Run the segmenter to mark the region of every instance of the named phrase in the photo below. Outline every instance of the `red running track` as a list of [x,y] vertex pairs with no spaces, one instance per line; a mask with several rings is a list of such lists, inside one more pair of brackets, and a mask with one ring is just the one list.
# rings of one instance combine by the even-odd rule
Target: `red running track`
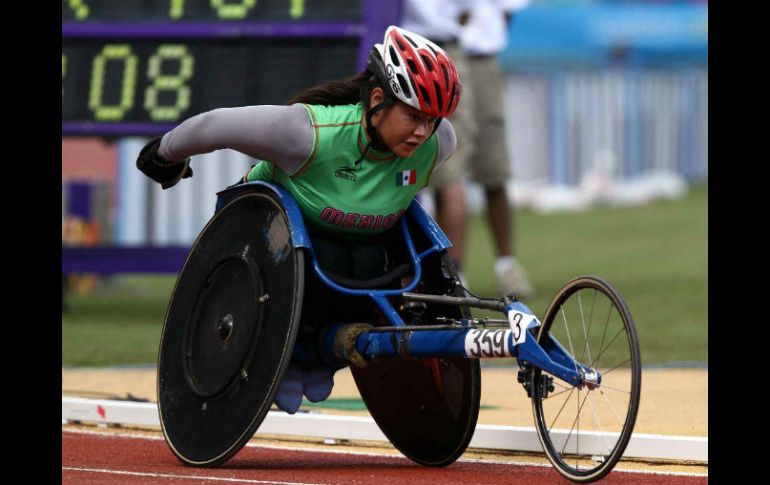
[[[401,456],[380,456],[269,448],[247,446],[220,468],[194,468],[183,465],[171,452],[163,440],[122,435],[81,433],[62,430],[62,485],[75,484],[214,484],[241,483],[299,485],[360,484],[369,485],[433,485],[437,484],[522,485],[570,484],[551,467],[477,462],[460,460],[445,468],[431,468],[418,465]],[[603,485],[625,484],[632,485],[687,485],[708,484],[708,477],[647,474],[613,471],[599,483]]]

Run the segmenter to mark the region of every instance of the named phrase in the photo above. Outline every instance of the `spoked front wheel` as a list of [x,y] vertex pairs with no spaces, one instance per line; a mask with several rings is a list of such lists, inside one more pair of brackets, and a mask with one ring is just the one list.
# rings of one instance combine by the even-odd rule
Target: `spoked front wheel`
[[[641,367],[638,341],[632,316],[617,290],[604,280],[593,276],[581,276],[570,281],[558,291],[545,314],[537,337],[539,345],[544,346],[555,340],[584,367],[580,370],[588,375],[580,386],[572,386],[545,371],[535,368],[532,374],[532,400],[537,432],[546,454],[559,473],[575,482],[591,482],[601,478],[611,471],[624,452],[633,431],[640,399]],[[595,376],[587,368],[598,372]]]

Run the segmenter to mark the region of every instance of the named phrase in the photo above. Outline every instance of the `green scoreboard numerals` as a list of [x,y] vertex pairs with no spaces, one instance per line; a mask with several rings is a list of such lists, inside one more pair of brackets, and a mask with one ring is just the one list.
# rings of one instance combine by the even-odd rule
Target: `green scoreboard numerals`
[[[242,20],[246,18],[250,10],[254,8],[259,0],[210,0],[210,7],[215,10],[218,18],[228,20]],[[173,20],[180,20],[184,15],[186,0],[169,0],[169,18]],[[289,5],[289,16],[294,19],[298,19],[303,17],[305,13],[305,0],[288,0]],[[78,0],[70,0],[70,2],[75,2]]]
[[185,0],[171,0],[170,3],[169,17],[174,20],[180,19],[184,14],[184,6]]
[[75,18],[79,20],[84,20],[88,18],[90,11],[88,5],[86,5],[84,0],[68,0],[69,7],[75,14]]
[[[124,119],[127,112],[134,108],[139,59],[127,44],[107,44],[93,60],[88,105],[96,121],[120,121]],[[195,61],[184,44],[162,44],[148,60],[147,78],[150,83],[144,94],[144,106],[153,121],[164,122],[177,120],[190,107],[191,91],[186,82],[193,76]],[[122,63],[122,73],[118,82],[115,75],[117,65],[112,64],[112,76],[107,76],[107,63]],[[105,97],[105,93],[115,93],[115,85],[107,86],[108,78],[110,83],[119,82],[119,99],[115,105],[114,95]],[[62,81],[66,72],[67,58],[62,53]],[[169,104],[173,97],[173,104]]]
[[64,91],[64,79],[66,72],[67,63],[67,59],[66,55],[62,52],[62,101],[63,103]]
[[304,8],[305,4],[304,0],[291,0],[290,7],[290,17],[295,18],[300,18],[304,16]]
[[[194,70],[194,59],[188,52],[186,46],[179,44],[168,44],[160,46],[155,54],[148,61],[147,78],[153,82],[145,92],[144,107],[149,113],[152,120],[157,121],[173,121],[178,119],[182,113],[190,107],[190,88],[183,83],[192,77]],[[159,95],[160,91],[175,91],[175,102],[172,106],[159,104]],[[179,65],[175,74],[170,75],[162,73],[162,67],[164,63]]]
[[[133,107],[138,59],[132,52],[130,46],[126,44],[109,44],[104,46],[102,52],[94,58],[92,65],[92,72],[89,96],[89,107],[94,113],[96,121],[118,121],[122,119],[127,111]],[[103,98],[107,64],[111,61],[123,62],[123,73],[121,81],[120,99],[117,105],[105,105]]]
[[218,17],[222,19],[241,19],[245,18],[249,10],[251,10],[256,4],[258,0],[241,0],[237,3],[229,3],[224,0],[211,0],[211,6],[216,9]]

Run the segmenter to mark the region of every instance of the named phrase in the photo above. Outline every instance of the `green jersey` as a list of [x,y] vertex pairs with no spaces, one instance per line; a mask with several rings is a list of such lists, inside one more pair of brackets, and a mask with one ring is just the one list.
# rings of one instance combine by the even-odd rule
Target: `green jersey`
[[307,224],[318,229],[354,238],[381,233],[397,223],[417,193],[427,185],[439,158],[439,137],[435,134],[430,137],[408,158],[401,158],[392,153],[384,153],[369,149],[365,157],[357,163],[364,152],[366,143],[362,121],[364,113],[362,104],[333,106],[304,105],[310,116],[313,132],[313,139],[310,154],[300,167],[289,175],[269,160],[260,161],[247,175],[247,181],[263,180],[276,183],[289,191],[298,203]]

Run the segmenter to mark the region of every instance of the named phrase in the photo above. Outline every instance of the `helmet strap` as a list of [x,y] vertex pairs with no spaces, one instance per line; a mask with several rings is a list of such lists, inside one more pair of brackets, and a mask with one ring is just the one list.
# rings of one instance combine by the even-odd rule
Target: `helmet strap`
[[437,120],[434,126],[433,132],[432,132],[431,136],[436,133],[437,130],[443,118],[437,118]]
[[379,151],[390,151],[388,147],[381,141],[376,129],[372,124],[372,116],[383,109],[392,105],[396,102],[395,98],[389,95],[386,95],[384,100],[377,105],[367,110],[366,114],[367,132],[371,140],[368,144],[367,148],[368,150],[369,145],[373,148]]

